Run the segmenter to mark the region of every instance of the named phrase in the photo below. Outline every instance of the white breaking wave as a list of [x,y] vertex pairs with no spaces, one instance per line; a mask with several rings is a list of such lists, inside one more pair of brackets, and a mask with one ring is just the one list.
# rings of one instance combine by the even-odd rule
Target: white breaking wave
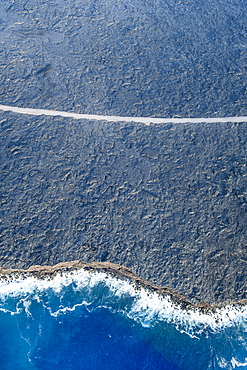
[[[76,309],[76,307],[83,305],[89,305],[92,298],[90,292],[102,284],[110,290],[113,298],[130,302],[118,309],[130,318],[141,323],[144,326],[149,327],[156,323],[161,321],[173,323],[179,331],[184,332],[193,337],[208,328],[216,332],[230,326],[241,323],[247,319],[247,306],[233,306],[229,305],[223,308],[217,309],[213,312],[206,313],[198,309],[182,309],[180,305],[173,302],[170,296],[164,297],[147,289],[139,288],[130,281],[117,278],[102,272],[92,272],[82,269],[68,273],[59,274],[52,278],[38,279],[32,276],[26,277],[19,277],[13,280],[0,280],[0,310],[4,311],[6,307],[4,303],[8,298],[12,299],[17,298],[20,303],[20,300],[31,299],[48,290],[52,290],[57,295],[62,294],[63,290],[72,285],[75,293],[86,289],[87,295],[83,297],[82,302],[78,302],[72,307],[61,307],[50,313],[56,316]],[[111,296],[106,302],[104,300],[99,304],[111,306]],[[19,309],[17,306],[10,314],[19,314]],[[97,300],[97,296],[93,296],[93,300]]]
[[40,115],[57,116],[68,117],[76,119],[99,120],[114,122],[132,122],[143,123],[147,125],[153,124],[170,123],[174,124],[181,123],[213,123],[230,122],[234,123],[247,122],[247,116],[232,117],[196,118],[164,118],[142,117],[129,117],[101,115],[87,114],[81,114],[77,113],[60,111],[41,109],[25,108],[3,105],[0,104],[0,110],[5,111],[10,111],[16,113],[34,115],[38,116]]

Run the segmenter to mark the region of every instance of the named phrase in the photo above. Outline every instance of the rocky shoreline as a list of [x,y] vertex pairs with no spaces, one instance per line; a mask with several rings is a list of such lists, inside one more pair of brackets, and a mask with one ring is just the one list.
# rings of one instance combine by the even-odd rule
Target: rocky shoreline
[[133,282],[137,288],[142,287],[151,291],[151,292],[155,292],[163,296],[170,296],[174,303],[178,303],[182,309],[199,309],[205,312],[213,311],[216,309],[230,304],[234,306],[237,305],[243,305],[247,304],[247,300],[243,299],[237,302],[223,302],[220,304],[209,304],[201,300],[197,304],[188,299],[185,295],[167,287],[161,287],[150,282],[140,277],[134,273],[127,267],[112,263],[106,262],[99,262],[85,263],[79,260],[76,261],[62,262],[52,266],[44,265],[46,266],[36,265],[31,266],[27,269],[5,269],[0,267],[0,279],[16,279],[16,277],[20,276],[24,277],[33,276],[40,279],[51,277],[51,278],[60,273],[71,272],[82,269],[94,272],[98,271],[106,273],[120,279],[127,279]]

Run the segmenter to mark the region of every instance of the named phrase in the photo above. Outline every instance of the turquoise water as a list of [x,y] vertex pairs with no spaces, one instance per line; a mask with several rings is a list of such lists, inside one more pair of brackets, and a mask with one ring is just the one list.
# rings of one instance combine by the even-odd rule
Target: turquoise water
[[138,288],[130,282],[114,278],[104,273],[81,271],[59,275],[52,279],[39,280],[33,277],[19,277],[11,281],[1,281],[0,292],[0,323],[1,369],[203,369],[247,369],[247,308],[228,306],[212,314],[204,314],[196,310],[185,311],[171,301],[169,297],[161,297],[142,288]]

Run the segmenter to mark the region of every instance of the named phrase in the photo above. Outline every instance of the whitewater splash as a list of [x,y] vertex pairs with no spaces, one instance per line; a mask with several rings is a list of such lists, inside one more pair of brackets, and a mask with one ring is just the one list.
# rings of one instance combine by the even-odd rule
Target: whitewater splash
[[[108,290],[107,296],[106,300],[102,299],[102,304],[106,304],[113,296],[115,300],[114,308],[124,313],[130,318],[139,322],[144,326],[152,326],[158,321],[174,323],[179,330],[182,330],[189,335],[193,336],[202,331],[208,329],[215,332],[237,324],[247,319],[247,305],[229,305],[222,308],[217,308],[206,313],[201,309],[197,308],[183,309],[179,303],[175,303],[170,296],[164,297],[143,287],[139,287],[131,281],[119,279],[103,272],[92,272],[81,269],[73,272],[58,274],[54,277],[39,279],[33,276],[25,277],[20,276],[15,279],[2,279],[0,282],[0,295],[1,309],[4,309],[4,303],[7,298],[20,298],[25,300],[51,290],[55,294],[60,296],[70,286],[75,294],[80,291],[84,291],[84,296],[88,298],[92,297],[92,293],[96,288],[103,287]],[[63,307],[52,312],[53,316],[68,310],[74,310],[78,303],[71,307]],[[83,300],[82,304],[90,305],[90,298],[89,301]],[[19,312],[13,311],[12,315]],[[93,299],[98,298],[93,295]]]
[[115,122],[132,122],[143,123],[147,125],[154,124],[159,124],[163,123],[167,124],[172,123],[176,124],[181,123],[214,123],[229,122],[236,123],[247,122],[247,116],[231,117],[214,117],[192,118],[164,118],[142,117],[129,117],[100,115],[90,114],[81,114],[77,113],[60,111],[52,110],[41,109],[25,108],[4,105],[0,105],[0,110],[5,111],[10,111],[16,113],[33,115],[40,116],[38,115],[57,116],[68,117],[76,119],[80,119],[95,120]]
[[[190,369],[245,369],[247,365],[246,341],[247,323],[247,307],[231,305],[206,312],[198,308],[185,309],[170,296],[163,296],[146,288],[136,284],[130,279],[122,279],[104,272],[82,269],[66,272],[60,272],[55,275],[40,279],[33,275],[6,275],[0,281],[0,324],[2,335],[0,339],[0,346],[5,348],[6,356],[2,363],[2,369],[98,369],[169,369],[173,370]],[[13,357],[11,353],[12,346],[19,356]],[[14,341],[13,345],[6,347],[5,343]]]

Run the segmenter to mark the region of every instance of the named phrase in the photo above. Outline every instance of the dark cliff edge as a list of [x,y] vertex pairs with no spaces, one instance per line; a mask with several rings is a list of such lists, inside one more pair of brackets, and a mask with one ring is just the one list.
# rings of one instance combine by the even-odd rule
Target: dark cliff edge
[[50,277],[53,277],[60,273],[67,273],[82,269],[93,272],[100,271],[113,276],[119,279],[126,279],[134,283],[137,289],[142,287],[152,292],[154,292],[162,296],[168,296],[183,309],[198,309],[206,313],[213,312],[215,309],[223,307],[230,304],[233,306],[241,305],[240,306],[247,304],[247,299],[243,299],[237,302],[223,302],[220,304],[209,304],[201,300],[199,303],[195,304],[184,295],[168,287],[161,287],[150,282],[140,277],[134,273],[127,267],[112,263],[106,262],[97,262],[87,263],[77,260],[78,261],[62,262],[52,266],[46,266],[35,265],[31,266],[27,269],[5,269],[0,267],[0,279],[15,279],[19,276],[25,277],[34,276],[39,279]]

